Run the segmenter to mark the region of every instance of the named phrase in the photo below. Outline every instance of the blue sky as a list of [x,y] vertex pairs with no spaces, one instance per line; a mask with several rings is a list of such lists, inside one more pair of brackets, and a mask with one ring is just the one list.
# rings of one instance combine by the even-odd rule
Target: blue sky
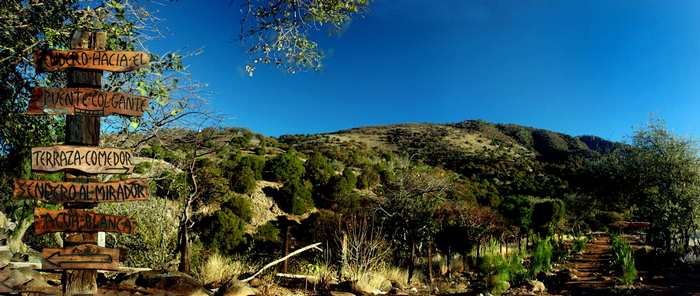
[[501,123],[513,123],[554,130],[574,135],[591,134],[622,141],[653,114],[665,120],[670,129],[683,136],[700,138],[700,10],[698,1],[630,1],[470,0],[374,0],[367,14],[354,20],[343,34],[332,38],[322,33],[320,44],[327,54],[323,71],[290,75],[272,67],[260,67],[251,79],[243,70],[247,57],[238,42],[239,22],[238,2],[179,0],[158,8],[166,38],[150,44],[151,50],[158,52],[204,48],[204,53],[187,61],[194,79],[208,84],[211,108],[229,116],[225,125],[243,127],[269,135],[327,132],[359,126],[412,122],[448,123],[469,119],[479,119]]

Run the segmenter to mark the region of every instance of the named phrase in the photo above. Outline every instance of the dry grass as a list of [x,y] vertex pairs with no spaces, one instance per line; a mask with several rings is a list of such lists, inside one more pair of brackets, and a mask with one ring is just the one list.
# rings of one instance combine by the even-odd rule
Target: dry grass
[[250,270],[251,266],[242,260],[238,260],[214,253],[213,255],[209,256],[203,265],[198,270],[197,277],[204,286],[217,286],[233,278],[235,278],[239,275]]

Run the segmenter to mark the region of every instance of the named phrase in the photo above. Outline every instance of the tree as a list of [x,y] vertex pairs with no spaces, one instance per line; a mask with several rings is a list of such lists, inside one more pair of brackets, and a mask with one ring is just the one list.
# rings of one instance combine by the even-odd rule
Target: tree
[[230,209],[225,208],[206,218],[201,223],[201,236],[204,242],[211,247],[215,248],[222,253],[227,254],[233,254],[238,246],[245,241],[244,237],[245,231],[245,222],[242,218],[238,216]]
[[250,56],[251,61],[245,68],[251,77],[257,64],[272,64],[290,73],[294,73],[304,70],[316,70],[321,69],[323,54],[317,43],[311,38],[311,33],[325,27],[329,27],[333,30],[338,31],[344,28],[349,22],[353,16],[363,12],[370,0],[325,0],[321,1],[301,0],[281,0],[265,1],[245,0],[241,8],[243,15],[241,22],[240,40]]
[[501,204],[499,209],[502,214],[510,223],[518,228],[520,236],[521,238],[523,234],[528,235],[530,231],[533,217],[533,208],[531,200],[533,198],[526,196],[508,196]]
[[321,152],[316,151],[305,163],[305,173],[304,178],[310,181],[315,188],[324,186],[329,183],[330,179],[334,176],[335,172],[332,167],[329,159],[320,153]]
[[275,157],[269,161],[266,162],[264,172],[266,180],[277,181],[282,181],[287,182],[301,179],[305,171],[303,162],[299,158],[294,150],[288,150],[288,151]]
[[398,172],[394,182],[388,185],[385,195],[385,199],[381,207],[387,214],[385,225],[390,229],[391,237],[398,248],[408,247],[409,257],[408,264],[409,282],[413,274],[417,245],[422,242],[431,243],[434,239],[439,226],[434,217],[434,213],[445,197],[449,182],[443,171],[432,171],[424,167],[407,167]]
[[556,229],[556,225],[564,218],[565,210],[563,201],[556,199],[548,199],[534,203],[532,211],[532,227],[540,236],[544,237],[552,235]]
[[230,185],[232,190],[238,193],[245,194],[249,194],[255,189],[256,183],[255,177],[255,173],[249,166],[245,166],[241,166],[240,170],[232,176]]
[[620,155],[622,159],[624,171],[626,178],[621,180],[628,184],[624,187],[631,189],[626,202],[639,207],[635,213],[638,218],[651,222],[649,237],[654,245],[668,251],[689,245],[690,234],[697,229],[700,189],[700,159],[698,148],[694,142],[675,135],[668,131],[662,121],[652,119],[646,127],[637,130],[634,135],[632,143],[633,148]]
[[297,215],[301,215],[305,213],[314,206],[312,195],[312,185],[307,181],[303,181],[299,179],[293,179],[285,183],[281,190],[282,202],[283,202],[282,207],[286,212]]

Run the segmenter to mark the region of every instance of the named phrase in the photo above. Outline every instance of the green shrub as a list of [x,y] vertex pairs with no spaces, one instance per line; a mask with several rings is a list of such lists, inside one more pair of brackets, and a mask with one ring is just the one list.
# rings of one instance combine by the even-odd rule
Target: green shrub
[[578,237],[573,240],[571,249],[573,253],[578,254],[582,253],[586,245],[589,240],[589,238],[585,236],[581,237]]
[[245,194],[251,194],[256,187],[256,180],[254,171],[250,167],[246,166],[240,166],[239,165],[240,169],[237,173],[233,173],[230,180],[230,189],[238,193]]
[[252,219],[251,203],[249,198],[241,196],[233,196],[222,204],[222,209],[226,209],[229,210],[240,218],[249,224]]
[[231,254],[235,253],[237,247],[245,241],[244,235],[246,222],[229,209],[224,208],[210,216],[206,217],[199,223],[200,236],[204,244],[211,248],[218,250],[221,254]]
[[613,253],[613,263],[620,275],[619,279],[623,284],[628,285],[633,283],[637,277],[637,271],[635,265],[634,254],[629,243],[622,237],[615,235],[612,238],[611,248]]
[[357,183],[357,189],[367,189],[379,184],[380,180],[380,176],[378,170],[373,166],[366,166],[358,178]]
[[535,276],[541,272],[546,272],[550,270],[552,261],[553,253],[553,249],[550,236],[543,238],[537,238],[535,242],[535,247],[533,251],[532,257],[531,276]]
[[142,174],[146,172],[151,169],[152,165],[152,162],[150,161],[143,161],[134,166],[133,172],[138,174]]
[[543,200],[534,204],[532,214],[532,225],[534,230],[541,236],[551,236],[554,232],[556,225],[561,221],[565,214],[565,210],[563,201],[556,199],[546,199],[548,200]]
[[329,159],[318,152],[316,152],[305,162],[305,173],[304,177],[311,182],[314,187],[324,186],[328,183],[335,173],[332,167]]
[[257,228],[255,233],[252,238],[257,241],[276,243],[280,242],[280,232],[279,228],[272,223],[268,222],[262,225]]
[[129,250],[124,260],[124,265],[132,267],[144,267],[158,269],[165,269],[171,261],[176,260],[176,249],[178,233],[178,215],[180,211],[177,203],[159,197],[152,197],[146,201],[126,203],[107,203],[99,205],[98,212],[116,215],[126,215],[137,222],[136,235],[116,234],[107,234],[107,247],[113,247],[124,248]]
[[486,280],[486,284],[491,294],[499,295],[505,292],[511,285],[518,285],[524,283],[528,278],[528,272],[523,263],[523,254],[519,252],[506,255],[500,254],[500,244],[494,240],[490,240],[486,246],[481,258],[479,269]]
[[298,179],[293,179],[293,180],[286,182],[280,191],[281,197],[281,208],[287,212],[297,215],[302,215],[314,206],[314,203],[312,197],[312,187],[309,181],[304,182]]
[[299,158],[294,150],[289,150],[265,163],[264,173],[263,174],[266,180],[273,181],[282,181],[289,182],[289,181],[301,179],[305,172],[304,164]]

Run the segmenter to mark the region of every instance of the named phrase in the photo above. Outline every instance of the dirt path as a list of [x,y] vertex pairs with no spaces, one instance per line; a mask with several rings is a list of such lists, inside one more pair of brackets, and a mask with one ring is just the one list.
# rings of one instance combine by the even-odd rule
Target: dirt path
[[575,276],[570,280],[564,284],[563,288],[560,292],[565,295],[600,295],[604,290],[608,290],[614,286],[614,276],[611,275],[611,261],[612,255],[610,247],[610,237],[606,233],[595,237],[588,242],[582,254],[576,255],[571,259],[567,265]]

